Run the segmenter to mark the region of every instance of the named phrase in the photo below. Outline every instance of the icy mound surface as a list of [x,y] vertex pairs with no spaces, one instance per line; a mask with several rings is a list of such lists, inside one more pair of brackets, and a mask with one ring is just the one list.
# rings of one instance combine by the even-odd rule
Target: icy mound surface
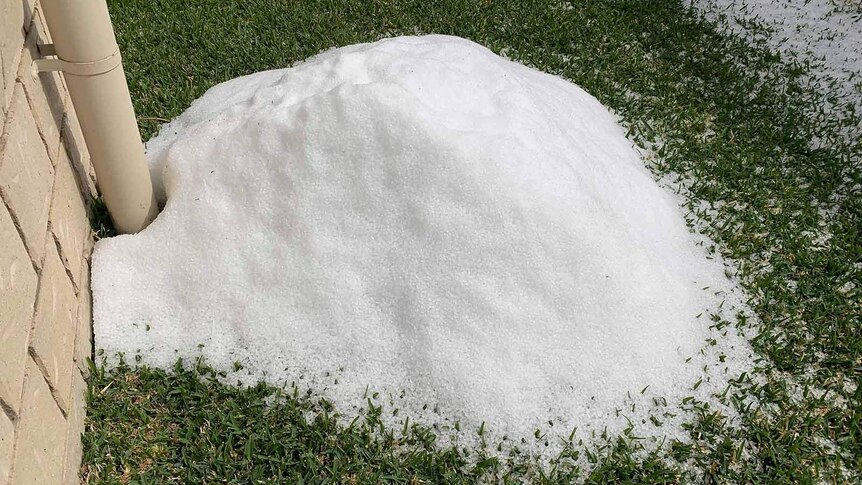
[[[472,435],[482,422],[495,436],[528,437],[551,421],[558,434],[621,429],[630,415],[640,432],[657,435],[680,434],[671,423],[657,429],[648,419],[647,403],[662,395],[671,405],[687,395],[707,396],[748,367],[748,345],[731,330],[712,331],[706,311],[733,295],[721,263],[708,258],[686,226],[676,201],[655,183],[612,115],[595,99],[572,83],[502,59],[472,42],[450,37],[432,36],[393,39],[329,51],[295,67],[246,76],[214,87],[151,141],[148,148],[155,178],[162,183],[167,207],[142,234],[100,240],[92,257],[96,345],[108,354],[140,355],[144,363],[168,368],[177,358],[201,355],[223,370],[240,361],[244,381],[309,384],[349,414],[365,403],[366,389],[380,392],[379,402],[401,408],[393,423],[406,416],[427,424],[460,422],[463,436]],[[701,353],[709,337],[719,341]]]

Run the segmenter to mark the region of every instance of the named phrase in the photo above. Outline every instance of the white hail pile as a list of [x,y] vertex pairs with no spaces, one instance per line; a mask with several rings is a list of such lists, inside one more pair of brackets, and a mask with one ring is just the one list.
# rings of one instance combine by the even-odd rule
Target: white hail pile
[[[376,390],[380,401],[401,409],[387,420],[395,426],[405,416],[425,424],[461,424],[461,438],[468,439],[484,421],[491,436],[530,437],[536,428],[555,430],[564,437],[577,425],[581,436],[605,428],[619,432],[631,417],[639,433],[679,436],[682,431],[652,407],[654,397],[665,397],[670,409],[684,396],[708,397],[748,367],[748,346],[732,329],[712,330],[706,309],[715,308],[733,292],[721,262],[709,258],[689,232],[674,198],[657,186],[612,115],[598,101],[573,84],[498,57],[481,46],[453,37],[431,36],[393,39],[329,51],[293,68],[250,75],[215,86],[148,144],[149,158],[167,205],[156,221],[142,233],[100,240],[92,257],[96,345],[108,354],[138,355],[144,364],[168,367],[179,357],[204,356],[211,365],[227,370],[240,361],[244,382],[311,385],[349,416]],[[657,428],[648,418],[650,412],[666,425]]]

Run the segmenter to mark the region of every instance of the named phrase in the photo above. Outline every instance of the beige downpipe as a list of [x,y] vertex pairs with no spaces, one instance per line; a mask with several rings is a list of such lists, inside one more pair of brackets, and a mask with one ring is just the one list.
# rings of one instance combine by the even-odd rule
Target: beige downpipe
[[134,233],[143,229],[155,218],[158,210],[140,136],[107,6],[105,0],[41,0],[42,9],[53,40],[53,45],[40,46],[41,53],[57,57],[37,60],[33,65],[36,71],[59,70],[63,72],[93,164],[101,193],[116,228],[121,233]]

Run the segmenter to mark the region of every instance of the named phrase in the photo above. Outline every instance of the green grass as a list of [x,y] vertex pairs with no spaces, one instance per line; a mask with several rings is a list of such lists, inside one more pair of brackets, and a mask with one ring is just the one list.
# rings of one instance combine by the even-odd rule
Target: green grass
[[101,197],[94,197],[90,200],[89,209],[89,216],[91,228],[97,239],[116,236],[117,234],[106,205],[104,201]]
[[[290,65],[324,49],[401,34],[442,33],[467,37],[517,60],[574,81],[622,116],[634,141],[653,148],[647,160],[657,177],[666,182],[682,178],[690,222],[717,242],[715,250],[734,260],[759,327],[751,343],[762,358],[754,375],[741,376],[723,397],[739,410],[742,428],[729,426],[726,418],[703,402],[684,403],[697,416],[689,426],[692,443],[669,443],[666,454],[643,453],[641,442],[632,436],[612,437],[601,447],[572,449],[546,468],[521,455],[497,462],[484,459],[483,451],[440,447],[427,429],[381,430],[372,410],[351,428],[339,425],[331,409],[316,398],[287,395],[268,408],[274,388],[240,389],[217,383],[205,366],[189,366],[170,373],[149,369],[96,370],[90,380],[90,403],[83,472],[92,483],[161,483],[173,478],[186,482],[266,482],[281,476],[288,481],[344,483],[430,483],[522,480],[541,483],[596,482],[706,482],[769,483],[852,482],[862,479],[862,329],[862,122],[850,103],[827,110],[817,101],[821,93],[804,82],[807,66],[786,64],[776,55],[722,32],[671,0],[574,0],[563,10],[558,2],[523,1],[263,0],[117,0],[109,2],[144,137],[154,134],[160,120],[175,117],[210,86],[236,76]],[[588,475],[572,463],[575,453],[593,463]]]

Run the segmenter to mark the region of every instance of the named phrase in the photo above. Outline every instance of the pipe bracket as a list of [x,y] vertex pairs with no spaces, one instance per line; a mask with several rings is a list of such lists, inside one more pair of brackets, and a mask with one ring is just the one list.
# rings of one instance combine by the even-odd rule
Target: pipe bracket
[[54,44],[50,43],[38,43],[37,47],[39,54],[43,56],[55,56],[57,55]]
[[109,56],[96,61],[86,62],[72,62],[63,60],[56,55],[53,44],[42,44],[38,47],[41,54],[48,56],[56,56],[52,58],[40,58],[33,61],[32,69],[34,76],[40,72],[57,71],[61,71],[71,75],[82,76],[95,76],[111,71],[121,65],[122,61],[119,50],[117,50]]

